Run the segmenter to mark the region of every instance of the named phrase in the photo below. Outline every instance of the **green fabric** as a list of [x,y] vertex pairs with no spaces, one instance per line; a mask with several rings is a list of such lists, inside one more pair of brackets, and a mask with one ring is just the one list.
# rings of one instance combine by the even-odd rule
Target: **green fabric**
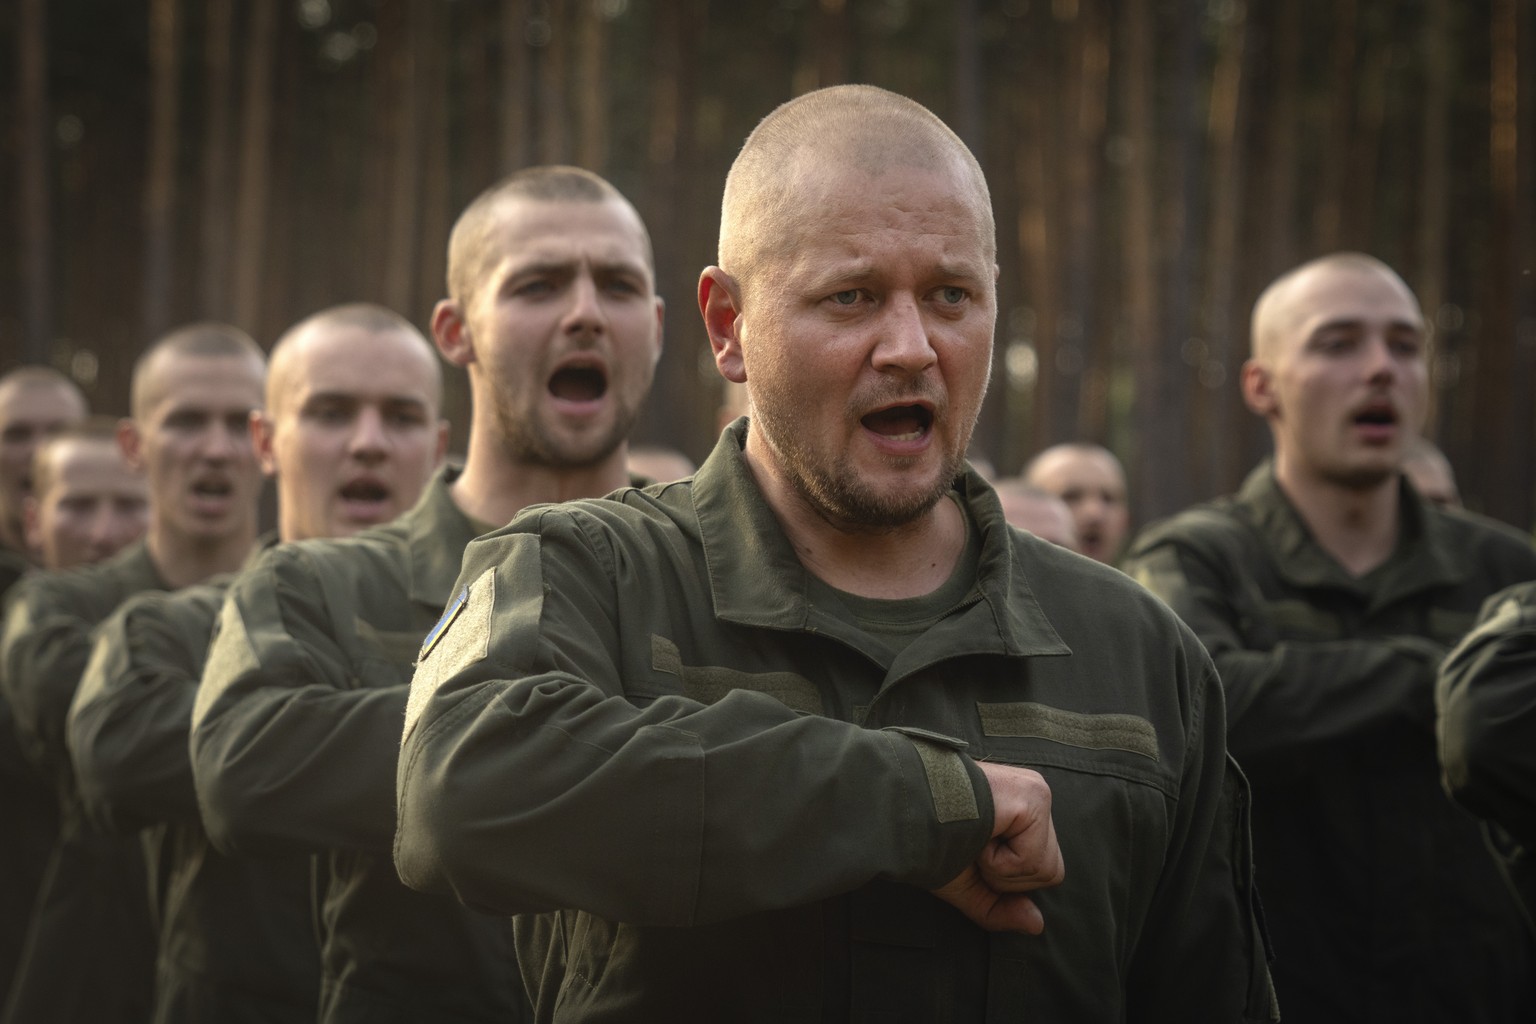
[[138,1024],[148,1013],[154,974],[153,946],[144,857],[137,839],[102,832],[86,819],[77,791],[65,739],[67,716],[90,651],[92,631],[125,599],[138,592],[164,589],[142,541],[97,564],[65,571],[31,573],[11,589],[0,647],[0,688],[14,713],[16,731],[27,758],[53,783],[60,814],[59,833],[29,923],[29,946],[10,995],[9,1021],[43,1024],[87,1020]]
[[199,820],[188,749],[192,704],[206,659],[210,636],[231,577],[169,593],[147,593],[129,599],[101,626],[69,718],[69,741],[82,793],[95,818],[123,830],[145,825],[158,923],[154,1020],[187,1024],[258,1021],[280,1024],[314,1021],[319,993],[319,958],[311,909],[312,860],[306,856],[255,859],[227,858],[212,849]]
[[1489,592],[1536,574],[1536,554],[1521,535],[1479,517],[1434,510],[1405,485],[1400,487],[1400,540],[1388,561],[1364,577],[1354,578],[1319,546],[1265,464],[1254,470],[1236,496],[1182,513],[1142,532],[1123,565],[1189,623],[1214,658],[1227,693],[1229,745],[1253,784],[1255,857],[1276,950],[1275,981],[1286,1013],[1307,1021],[1447,1020],[1501,1022],[1527,1018],[1533,999],[1533,949],[1472,821],[1450,804],[1441,791],[1434,739],[1433,679],[1440,661]]
[[209,834],[218,849],[234,855],[320,854],[323,862],[319,911],[323,978],[321,1022],[521,1020],[526,1006],[515,964],[510,924],[403,888],[388,857],[395,827],[394,776],[410,676],[421,644],[455,592],[460,557],[478,527],[455,506],[448,488],[455,477],[450,470],[435,477],[415,507],[394,522],[343,540],[312,540],[278,546],[231,584],[193,711],[190,745],[195,785]]
[[1443,663],[1437,684],[1440,756],[1447,790],[1459,803],[1488,821],[1501,836],[1494,846],[1531,919],[1536,920],[1536,756],[1536,598],[1535,580],[1506,588],[1486,601],[1476,626]]
[[[516,913],[522,963],[541,1020],[980,1020],[1002,1016],[1075,1021],[1268,1019],[1269,991],[1241,845],[1244,785],[1224,754],[1219,684],[1201,648],[1164,608],[1121,574],[1007,527],[992,489],[970,472],[956,486],[980,543],[973,592],[884,665],[867,653],[867,633],[813,598],[814,587],[741,458],[745,421],[737,422],[693,479],[532,511],[469,547],[459,585],[495,575],[489,654],[450,672],[423,665],[412,686],[421,713],[401,748],[396,864],[406,882],[493,912]],[[975,758],[1033,766],[1049,781],[1068,880],[1040,896],[1048,937],[985,934],[928,892],[971,863],[992,829],[991,794]],[[1160,757],[984,733],[976,704],[1028,700],[1074,713],[1134,715],[1154,729]]]

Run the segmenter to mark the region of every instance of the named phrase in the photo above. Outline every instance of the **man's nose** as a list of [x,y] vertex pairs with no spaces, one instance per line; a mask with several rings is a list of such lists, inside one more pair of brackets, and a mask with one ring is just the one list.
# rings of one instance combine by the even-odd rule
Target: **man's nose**
[[907,294],[897,294],[886,298],[886,306],[878,325],[880,333],[872,358],[876,369],[899,371],[914,375],[922,372],[934,364],[937,358],[921,308],[915,297]]

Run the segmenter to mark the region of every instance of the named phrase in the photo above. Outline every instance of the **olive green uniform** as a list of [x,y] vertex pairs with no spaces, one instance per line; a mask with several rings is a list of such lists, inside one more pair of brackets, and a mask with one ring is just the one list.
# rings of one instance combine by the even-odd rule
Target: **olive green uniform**
[[[1007,527],[995,494],[973,473],[958,483],[972,538],[969,572],[941,588],[952,604],[918,603],[932,621],[862,629],[849,602],[804,569],[740,456],[746,421],[737,421],[693,479],[533,510],[469,547],[455,600],[425,645],[413,686],[401,758],[396,863],[407,883],[519,918],[519,951],[541,1021],[981,1020],[1231,1022],[1270,1017],[1262,941],[1251,914],[1243,781],[1224,754],[1220,683],[1190,631],[1124,576]],[[973,757],[1033,767],[1048,780],[1067,880],[1036,895],[1047,922],[1044,936],[987,933],[930,893],[972,863],[992,832],[991,792]]]
[[1405,484],[1401,486],[1399,546],[1383,565],[1354,578],[1319,546],[1265,464],[1252,473],[1237,496],[1184,512],[1143,532],[1127,555],[1126,569],[1163,599],[1195,630],[1216,662],[1227,692],[1230,747],[1252,782],[1255,859],[1276,951],[1275,983],[1287,1015],[1301,1022],[1527,1022],[1536,1001],[1531,942],[1471,819],[1445,799],[1435,756],[1433,686],[1440,659],[1469,628],[1483,599],[1509,582],[1536,575],[1536,554],[1520,535],[1483,519],[1433,509]]
[[144,857],[137,838],[104,833],[89,822],[78,799],[63,735],[68,710],[89,654],[92,630],[129,596],[147,590],[165,590],[142,540],[102,563],[70,570],[35,574],[18,583],[10,597],[0,649],[0,687],[12,709],[24,753],[53,781],[60,805],[60,833],[32,913],[28,939],[3,1018],[6,1024],[41,1024],[48,1021],[141,1022],[148,1016],[153,976],[153,944]]
[[[22,754],[14,720],[8,701],[0,694],[0,791],[9,835],[0,845],[0,1007],[4,1006],[27,933],[27,928],[43,874],[57,839],[59,804],[46,778]],[[21,554],[0,546],[0,611],[5,597],[31,566]]]
[[147,593],[128,600],[102,625],[69,716],[68,735],[81,797],[93,819],[120,832],[144,827],[154,838],[151,881],[158,883],[150,901],[159,910],[154,1024],[313,1024],[319,988],[319,954],[311,908],[311,856],[253,859],[225,857],[210,847],[197,807],[188,748],[192,707],[213,627],[231,576],[217,581],[171,593]]
[[1436,692],[1439,715],[1440,756],[1446,788],[1453,798],[1494,826],[1493,839],[1529,916],[1536,921],[1536,757],[1536,584],[1535,580],[1503,590],[1486,601],[1478,625],[1442,664]]
[[318,540],[279,545],[231,584],[194,707],[191,744],[194,778],[206,828],[216,847],[230,854],[250,856],[301,852],[326,853],[320,909],[323,1023],[518,1021],[526,1004],[515,962],[510,921],[468,912],[450,901],[413,892],[400,884],[389,857],[395,826],[394,785],[399,736],[416,649],[448,599],[464,548],[482,529],[455,507],[448,489],[451,477],[439,474],[413,509],[392,523],[343,540]]

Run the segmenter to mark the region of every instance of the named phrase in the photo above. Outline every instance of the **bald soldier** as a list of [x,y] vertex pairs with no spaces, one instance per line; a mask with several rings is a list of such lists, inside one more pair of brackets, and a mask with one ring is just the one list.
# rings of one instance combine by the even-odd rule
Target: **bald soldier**
[[1013,1018],[1072,1021],[1268,1019],[1268,980],[1249,906],[1242,782],[1225,757],[1219,684],[1199,645],[1158,602],[1118,574],[1006,526],[995,494],[963,459],[988,378],[996,310],[994,229],[985,179],[966,147],[927,109],[882,89],[848,86],[811,93],[774,111],[749,138],[727,178],[718,265],[702,272],[698,299],[720,372],[748,389],[752,418],[736,421],[692,478],[533,511],[470,546],[453,600],[420,651],[400,758],[397,866],[407,883],[517,918],[518,952],[541,1021],[974,1020]]
[[[211,848],[196,803],[188,745],[192,707],[214,625],[230,576],[172,593],[148,593],[128,600],[100,627],[68,720],[68,738],[82,800],[102,826],[124,832],[145,828],[154,842],[158,949],[153,1018],[158,1024],[312,1024],[317,1012],[320,965],[311,909],[311,859],[304,855],[259,859],[225,857]],[[415,503],[446,451],[447,425],[440,417],[442,378],[435,351],[416,328],[394,312],[369,303],[323,309],[289,329],[271,350],[265,409],[251,414],[252,440],[265,472],[277,480],[279,540],[345,536],[392,519]]]
[[1059,497],[1067,504],[1074,517],[1079,552],[1106,564],[1115,564],[1121,553],[1129,526],[1126,477],[1120,461],[1111,451],[1097,444],[1073,442],[1056,445],[1036,455],[1026,466],[1021,475],[1024,481]]
[[1434,509],[1399,472],[1405,449],[1420,435],[1428,401],[1427,328],[1413,291],[1388,266],[1364,254],[1339,252],[1282,274],[1258,299],[1252,317],[1252,352],[1240,378],[1244,400],[1269,425],[1275,455],[1252,472],[1238,493],[1149,528],[1132,547],[1126,567],[1189,622],[1213,656],[1227,691],[1231,749],[1253,782],[1253,846],[1276,952],[1275,983],[1288,1018],[1309,1022],[1431,1021],[1510,1022],[1528,1020],[1536,993],[1536,951],[1471,819],[1450,804],[1440,787],[1434,732],[1434,679],[1443,656],[1469,628],[1484,598],[1511,582],[1536,577],[1536,554],[1524,538],[1488,520]]
[[[64,569],[104,560],[143,534],[147,519],[146,485],[142,473],[127,465],[116,438],[116,421],[102,416],[65,425],[42,439],[33,456],[32,492],[23,499],[24,529],[28,545],[45,569]],[[8,705],[0,700],[0,792],[4,793],[8,837],[0,846],[0,1007],[4,1002],[17,963],[42,874],[55,843],[58,826],[58,803],[46,778],[23,758]]]
[[411,671],[422,640],[449,599],[465,546],[529,504],[604,494],[626,483],[626,440],[650,385],[661,348],[662,313],[648,233],[632,205],[602,178],[577,168],[545,167],[521,171],[483,193],[460,215],[448,244],[448,296],[434,309],[433,332],[441,354],[468,371],[473,407],[465,467],[436,477],[415,507],[391,525],[345,539],[280,545],[231,586],[195,706],[190,747],[203,820],[217,848],[232,854],[323,853],[319,917],[323,954],[322,1023],[519,1021],[528,1011],[507,922],[403,887],[391,862],[396,760]]
[[148,519],[148,489],[142,470],[128,464],[118,440],[116,421],[106,417],[94,417],[66,426],[42,442],[33,456],[32,492],[23,499],[24,531],[29,547],[37,553],[44,568],[61,569],[101,562],[144,534]]
[[29,549],[24,536],[24,501],[32,489],[33,456],[42,441],[68,424],[82,419],[88,414],[86,400],[72,380],[46,366],[23,366],[0,377],[0,594],[4,594],[30,563],[38,561],[36,552]]
[[261,477],[247,427],[250,411],[261,406],[264,354],[243,331],[219,323],[186,326],[156,341],[136,362],[131,383],[132,418],[119,424],[119,441],[129,462],[143,471],[150,491],[149,523],[144,538],[97,565],[31,576],[17,586],[0,639],[0,687],[15,711],[18,732],[29,757],[53,780],[61,806],[61,833],[47,877],[32,915],[30,939],[2,1020],[9,1024],[61,1021],[142,1021],[147,1015],[153,964],[143,857],[136,839],[105,834],[86,821],[64,741],[65,720],[89,652],[91,631],[123,600],[140,591],[174,589],[238,567],[254,546]]
[[1027,483],[1020,477],[1008,477],[994,483],[1006,521],[1011,525],[1030,532],[1045,540],[1074,551],[1080,550],[1072,510],[1060,497],[1037,486]]
[[1453,468],[1440,448],[1427,438],[1419,437],[1408,446],[1402,462],[1402,472],[1417,492],[1432,504],[1442,508],[1462,508],[1462,501]]

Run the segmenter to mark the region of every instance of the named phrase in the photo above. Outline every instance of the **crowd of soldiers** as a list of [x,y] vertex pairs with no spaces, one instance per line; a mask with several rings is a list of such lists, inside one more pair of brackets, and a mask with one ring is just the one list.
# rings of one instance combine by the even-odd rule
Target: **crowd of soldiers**
[[[870,86],[807,93],[772,112],[747,139],[724,186],[718,262],[701,273],[696,298],[719,373],[746,401],[702,466],[647,460],[627,444],[662,350],[664,312],[648,230],[630,203],[600,176],[572,167],[530,167],[490,187],[462,212],[449,238],[447,296],[431,311],[430,340],[399,313],[361,302],[311,314],[264,349],[232,325],[191,323],[150,344],[134,366],[128,418],[90,417],[79,389],[51,369],[24,366],[0,378],[0,766],[9,838],[0,844],[0,1024],[682,1021],[1439,1022],[1514,1024],[1536,1007],[1536,743],[1536,552],[1528,535],[1461,510],[1445,460],[1424,440],[1429,335],[1417,299],[1394,271],[1365,254],[1328,254],[1281,275],[1256,302],[1241,393],[1275,443],[1238,492],[1150,525],[1130,542],[1125,472],[1107,448],[1079,442],[1041,451],[1016,478],[991,480],[965,459],[991,368],[998,268],[989,188],[972,154],[936,116],[910,100]],[[449,460],[440,359],[466,371],[472,400],[466,451]],[[257,535],[263,477],[276,481],[276,531]]]

